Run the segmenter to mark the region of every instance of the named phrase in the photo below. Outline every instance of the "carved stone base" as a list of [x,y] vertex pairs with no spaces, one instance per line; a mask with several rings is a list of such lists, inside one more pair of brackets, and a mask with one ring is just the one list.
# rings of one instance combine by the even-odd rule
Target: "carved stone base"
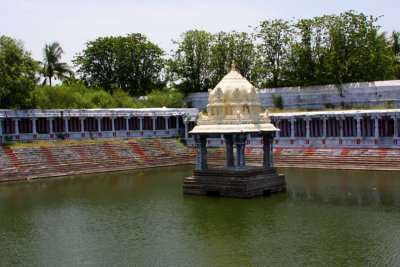
[[194,171],[194,176],[185,178],[183,184],[183,192],[186,194],[215,195],[231,197],[248,198],[260,196],[271,193],[285,191],[286,189],[286,184],[284,176],[276,173],[275,168],[251,167],[247,167],[243,170],[237,170],[233,167],[226,167],[224,168],[218,168],[199,171]]

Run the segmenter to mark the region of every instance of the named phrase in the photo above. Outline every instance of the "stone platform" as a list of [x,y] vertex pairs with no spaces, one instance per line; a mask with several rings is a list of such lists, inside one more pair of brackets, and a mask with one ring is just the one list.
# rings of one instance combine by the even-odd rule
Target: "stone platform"
[[265,195],[275,192],[286,191],[286,185],[284,176],[276,173],[275,168],[253,167],[247,167],[242,170],[238,170],[234,167],[225,167],[221,168],[213,168],[199,171],[195,169],[193,177],[184,178],[183,191],[186,194],[212,195],[243,198],[247,198]]

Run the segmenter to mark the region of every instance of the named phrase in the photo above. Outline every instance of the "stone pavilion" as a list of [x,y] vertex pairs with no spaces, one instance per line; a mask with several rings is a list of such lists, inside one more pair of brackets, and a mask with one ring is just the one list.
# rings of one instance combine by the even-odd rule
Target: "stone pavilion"
[[[190,133],[194,136],[195,144],[197,148],[196,165],[193,176],[185,178],[183,185],[183,191],[187,194],[215,195],[246,198],[259,196],[274,192],[284,191],[286,187],[284,176],[277,174],[273,166],[273,141],[275,134],[279,129],[275,128],[269,119],[268,112],[260,113],[260,102],[257,90],[250,82],[237,72],[236,65],[233,60],[231,70],[217,85],[213,90],[209,89],[209,96],[207,108],[207,114],[199,113],[197,124]],[[216,134],[223,135],[225,141],[226,157],[226,166],[220,167],[208,168],[207,157],[207,147],[206,138]],[[263,158],[262,167],[246,166],[245,146],[249,135],[258,135],[262,137],[263,149]]]

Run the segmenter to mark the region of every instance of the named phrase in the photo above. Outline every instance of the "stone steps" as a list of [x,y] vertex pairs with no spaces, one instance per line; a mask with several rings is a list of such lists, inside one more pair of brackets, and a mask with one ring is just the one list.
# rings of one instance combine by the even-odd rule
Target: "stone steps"
[[[62,146],[30,147],[24,148],[6,149],[7,153],[14,159],[15,164],[10,163],[8,167],[0,169],[0,180],[4,181],[11,180],[28,179],[64,175],[68,175],[118,170],[124,170],[162,166],[194,163],[194,154],[192,149],[187,149],[182,146],[177,146],[176,140],[153,139],[134,142],[105,142],[81,144],[77,144]],[[7,160],[10,160],[8,155],[4,152]]]
[[[363,169],[367,170],[371,169],[382,170],[400,170],[400,157],[391,150],[386,149],[372,150],[363,150],[355,151],[350,149],[340,150],[337,156],[329,155],[325,153],[333,151],[328,149],[320,150],[311,148],[311,149],[292,151],[304,153],[300,155],[286,155],[282,153],[286,150],[280,148],[277,153],[274,154],[274,163],[276,167],[290,167],[313,168],[356,169]],[[261,166],[262,162],[262,153],[261,149],[250,149],[246,151],[246,164],[249,166]],[[225,165],[225,157],[222,151],[210,151],[208,155],[208,162],[214,165],[221,166]],[[356,151],[359,155],[355,156],[350,155]],[[372,153],[376,156],[371,156]]]
[[[118,170],[123,170],[161,166],[185,164],[194,164],[196,153],[195,148],[187,148],[177,143],[176,139],[144,139],[142,140],[130,140],[121,142],[111,141],[65,145],[44,146],[21,148],[3,147],[0,151],[0,180],[30,179],[31,178],[107,171]],[[400,150],[382,149],[317,149],[311,148],[305,149],[297,149],[275,148],[274,165],[280,167],[320,168],[355,169],[400,170]],[[208,149],[208,165],[224,166],[226,162],[224,148]],[[258,148],[246,148],[246,163],[250,166],[262,166],[262,150]]]

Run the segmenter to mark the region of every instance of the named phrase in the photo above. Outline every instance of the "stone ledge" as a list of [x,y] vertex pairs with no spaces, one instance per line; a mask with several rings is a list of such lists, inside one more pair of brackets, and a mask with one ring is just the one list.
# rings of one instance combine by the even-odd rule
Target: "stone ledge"
[[273,168],[253,167],[248,167],[243,170],[237,170],[233,168],[218,168],[199,171],[195,171],[193,176],[184,179],[183,188],[183,192],[186,194],[211,195],[245,198],[260,196],[274,192],[286,191],[286,185],[284,176],[277,174]]

